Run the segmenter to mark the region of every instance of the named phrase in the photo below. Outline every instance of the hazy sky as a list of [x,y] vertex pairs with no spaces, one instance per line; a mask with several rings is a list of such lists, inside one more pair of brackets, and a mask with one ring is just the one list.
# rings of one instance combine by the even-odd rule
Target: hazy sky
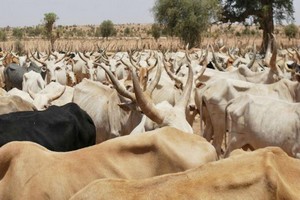
[[[110,19],[114,24],[133,23],[153,23],[154,21],[153,15],[150,11],[154,4],[155,0],[7,0],[5,1],[1,0],[1,10],[0,27],[4,27],[9,26],[13,27],[20,26],[31,26],[41,24],[45,13],[52,12],[56,13],[59,18],[56,24],[59,25],[72,25],[76,24],[80,25],[87,24],[99,24],[104,20]],[[296,24],[300,26],[300,0],[294,0],[295,15]]]

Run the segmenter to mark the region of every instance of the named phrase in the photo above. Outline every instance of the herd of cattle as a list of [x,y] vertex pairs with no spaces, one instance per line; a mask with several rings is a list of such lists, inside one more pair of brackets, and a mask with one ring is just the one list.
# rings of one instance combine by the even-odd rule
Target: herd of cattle
[[[300,175],[300,109],[300,56],[297,49],[283,49],[278,47],[275,37],[270,42],[264,58],[257,53],[255,44],[250,50],[209,45],[206,49],[187,49],[175,52],[144,49],[125,52],[107,52],[104,48],[96,51],[72,52],[52,51],[46,52],[30,51],[25,55],[17,55],[10,51],[0,51],[0,200],[35,199],[73,199],[225,199],[299,199],[300,189],[298,182]],[[195,120],[200,120],[200,127],[193,129]]]

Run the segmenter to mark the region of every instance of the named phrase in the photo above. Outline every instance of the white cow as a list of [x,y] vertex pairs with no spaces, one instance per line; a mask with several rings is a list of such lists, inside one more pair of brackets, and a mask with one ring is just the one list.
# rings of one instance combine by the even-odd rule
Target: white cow
[[[49,84],[42,90],[37,93],[35,93],[29,89],[28,92],[32,99],[33,99],[33,103],[37,109],[38,110],[44,110],[48,108],[51,105],[54,100],[56,100],[62,96],[65,92],[67,86],[64,86],[56,82],[52,82]],[[72,98],[72,96],[68,98],[70,100],[64,102],[67,103],[71,102]]]
[[270,146],[276,146],[280,147],[289,155],[300,159],[300,137],[299,133],[300,127],[300,103],[292,103],[280,100],[274,98],[257,96],[247,94],[243,94],[229,102],[226,108],[226,114],[227,112],[226,120],[228,120],[229,143],[224,157],[228,156],[231,151],[235,149],[240,148],[248,144],[254,149]]
[[46,84],[41,75],[41,74],[36,72],[32,70],[32,71],[27,72],[23,75],[22,90],[28,93],[29,87],[32,92],[36,93],[40,91],[44,88],[45,88]]
[[223,136],[225,129],[224,117],[225,115],[225,108],[228,102],[233,99],[244,93],[262,96],[269,96],[291,102],[300,102],[300,83],[284,79],[272,84],[257,84],[238,80],[230,79],[218,79],[214,83],[207,86],[203,89],[202,93],[196,93],[196,104],[200,111],[201,116],[206,125],[204,131],[201,131],[204,137],[209,141],[213,138],[213,143],[219,155],[221,154],[221,145],[223,140]]

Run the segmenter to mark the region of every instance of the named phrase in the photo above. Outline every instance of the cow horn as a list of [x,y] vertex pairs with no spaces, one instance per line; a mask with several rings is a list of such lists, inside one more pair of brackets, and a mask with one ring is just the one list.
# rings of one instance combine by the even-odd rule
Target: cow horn
[[158,60],[155,56],[156,61],[152,66],[150,65],[148,60],[146,60],[148,65],[147,70],[148,71],[150,71],[155,68],[156,65],[157,67],[158,61]]
[[123,85],[120,84],[120,83],[112,73],[110,70],[108,70],[106,66],[102,63],[95,63],[93,64],[98,65],[103,69],[104,69],[106,73],[109,77],[111,81],[115,87],[115,88],[118,92],[119,94],[132,100],[132,101],[136,101],[135,96],[134,94],[126,90]]
[[164,67],[164,68],[166,71],[168,75],[171,79],[172,80],[174,80],[177,86],[178,85],[181,87],[183,84],[182,80],[177,77],[174,73],[172,73],[170,69],[169,70],[170,65],[173,65],[168,63],[164,60],[166,59],[163,59]]
[[[206,50],[205,50],[205,55],[204,56],[202,56],[202,54],[201,54],[200,58],[202,58],[202,60],[199,61],[199,65],[202,65],[204,61],[204,62],[207,61],[207,56],[208,56],[208,49],[206,48]],[[203,58],[202,58],[203,57]]]
[[32,58],[38,62],[39,63],[43,65],[44,66],[46,66],[46,63],[42,61],[35,57],[31,51],[30,51]]
[[60,62],[65,58],[67,57],[68,53],[65,53],[64,56],[61,56],[63,57],[55,61],[55,65],[56,64]]
[[137,70],[139,70],[139,68],[136,64],[136,62],[137,62],[139,61],[134,61],[133,57],[130,53],[129,55],[129,59],[132,66]]
[[58,60],[58,56],[55,54],[53,53],[55,52],[50,51],[50,54],[54,56],[56,60],[57,58]]
[[285,70],[288,72],[295,73],[296,71],[292,69],[291,69],[288,67],[286,62],[285,61],[284,66]]
[[61,96],[62,96],[66,89],[66,86],[64,86],[62,91],[61,92],[54,95],[53,96],[49,96],[49,100],[52,101],[56,100],[57,99]]
[[271,57],[269,62],[269,66],[272,70],[276,71],[277,70],[276,65],[277,49],[277,45],[275,37],[273,39],[273,49]]
[[79,57],[85,62],[87,63],[89,61],[81,55],[79,51],[78,53]]
[[158,63],[156,74],[153,80],[149,85],[146,90],[150,95],[151,96],[160,79],[162,71],[161,70],[161,62],[159,62],[159,65]]
[[101,59],[107,64],[109,64],[109,61],[106,57],[105,59],[104,53],[102,53],[98,56],[100,57],[94,61],[96,61]]
[[297,63],[299,63],[300,61],[300,55],[297,49],[295,47],[294,50],[295,50],[298,61]]
[[273,41],[273,37],[272,39],[269,34],[268,37],[269,39],[267,49],[265,55],[264,61],[266,65],[268,65],[268,61],[270,61],[267,59],[270,59],[271,50],[271,46]]
[[28,89],[28,93],[32,99],[35,99],[36,95],[30,88],[29,86]]
[[230,49],[229,48],[227,51],[228,56],[233,60],[237,59],[231,54]]
[[153,121],[159,124],[163,123],[164,117],[154,105],[154,104],[151,98],[150,99],[150,94],[147,92],[143,93],[138,80],[135,70],[132,70],[131,72],[133,81],[133,85],[137,102],[143,113]]
[[120,60],[122,64],[123,64],[130,69],[133,67],[131,66],[123,60],[123,55],[122,58]]
[[251,61],[250,62],[247,66],[250,70],[251,69],[256,59],[256,46],[257,45],[253,44],[253,56]]
[[90,59],[90,56],[87,55],[85,51],[84,50],[83,54],[85,58]]
[[205,65],[202,65],[202,67],[200,71],[195,79],[195,81],[198,80],[200,80],[201,77],[204,73],[207,67],[207,64],[203,64]]
[[152,56],[152,51],[150,51],[149,55],[146,59],[147,64],[150,66],[149,61]]
[[217,69],[221,71],[225,71],[225,70],[217,61],[215,53],[213,48],[210,44],[211,50],[212,48],[213,61]]
[[189,62],[188,64],[189,71],[188,74],[188,78],[182,94],[181,98],[176,104],[177,107],[181,107],[185,109],[186,105],[187,106],[189,99],[191,95],[192,86],[193,82],[193,73],[192,68]]

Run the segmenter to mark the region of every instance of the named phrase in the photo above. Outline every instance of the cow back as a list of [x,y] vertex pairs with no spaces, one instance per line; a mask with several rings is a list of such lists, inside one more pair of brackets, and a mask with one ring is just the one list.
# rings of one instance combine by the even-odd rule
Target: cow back
[[54,105],[43,111],[28,111],[9,113],[11,114],[0,115],[0,146],[12,141],[30,141],[35,142],[53,151],[70,151],[89,146],[95,144],[96,133],[94,124],[90,116],[75,103],[70,103],[60,107]]

